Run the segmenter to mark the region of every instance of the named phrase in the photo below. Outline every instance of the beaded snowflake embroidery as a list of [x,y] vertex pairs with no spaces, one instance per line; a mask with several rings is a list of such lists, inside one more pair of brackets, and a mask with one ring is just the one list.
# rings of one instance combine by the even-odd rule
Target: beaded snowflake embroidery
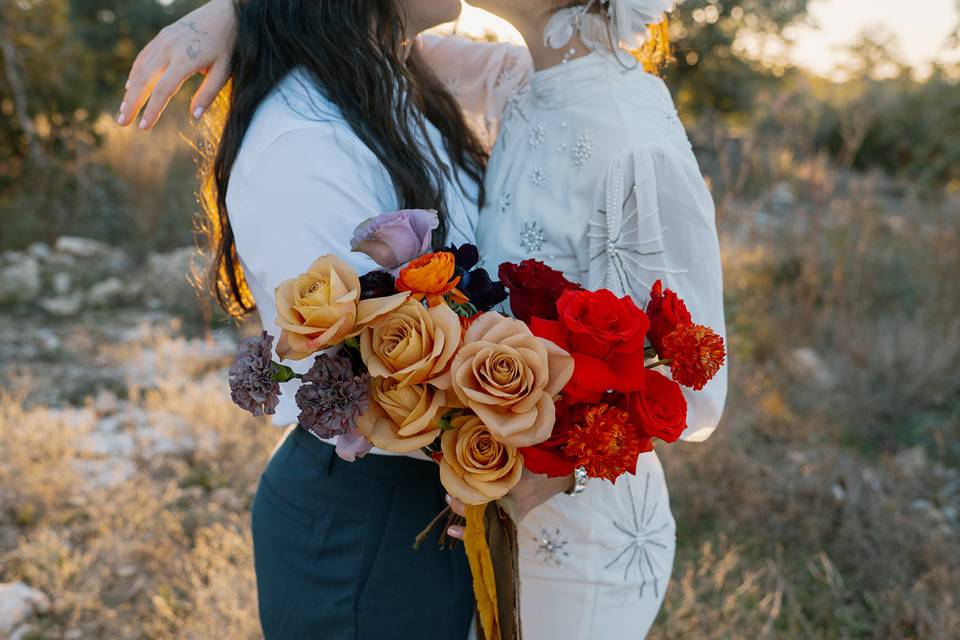
[[570,553],[566,549],[568,542],[559,527],[556,527],[552,530],[543,528],[538,536],[534,536],[533,540],[537,544],[536,557],[541,564],[549,566],[561,567],[566,559],[570,557]]
[[524,224],[521,234],[521,246],[527,251],[533,253],[539,252],[545,242],[545,236],[543,227],[536,222],[529,222]]

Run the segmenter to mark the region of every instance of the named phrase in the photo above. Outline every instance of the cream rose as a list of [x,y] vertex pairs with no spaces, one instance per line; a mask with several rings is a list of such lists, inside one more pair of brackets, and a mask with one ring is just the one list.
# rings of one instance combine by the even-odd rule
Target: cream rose
[[461,327],[458,315],[446,304],[427,309],[421,303],[411,299],[394,311],[371,325],[361,336],[361,356],[372,376],[395,379],[401,386],[431,382],[446,372],[450,362],[460,343]]
[[413,452],[433,442],[440,433],[440,421],[446,398],[445,392],[425,384],[414,384],[401,387],[394,379],[376,378],[372,384],[370,410],[358,420],[357,429],[377,447],[391,452],[403,454]]
[[282,329],[276,352],[284,359],[302,360],[319,351],[360,334],[369,323],[397,308],[409,298],[409,292],[380,298],[360,300],[361,286],[357,273],[337,256],[327,255],[315,261],[306,272],[296,278],[282,282],[275,291],[277,310],[276,324]]
[[555,419],[554,398],[571,378],[574,367],[573,357],[551,342],[533,335],[525,323],[490,311],[476,319],[464,335],[464,343],[451,364],[448,378],[437,383],[444,388],[447,380],[458,399],[467,407],[477,414],[493,435],[504,444],[517,447],[527,447],[546,441],[551,435]]
[[499,442],[479,417],[468,415],[455,418],[451,421],[454,428],[443,433],[441,440],[443,455],[440,465],[440,475],[443,486],[449,494],[470,505],[481,505],[503,497],[519,482],[523,469],[523,458],[516,448]]

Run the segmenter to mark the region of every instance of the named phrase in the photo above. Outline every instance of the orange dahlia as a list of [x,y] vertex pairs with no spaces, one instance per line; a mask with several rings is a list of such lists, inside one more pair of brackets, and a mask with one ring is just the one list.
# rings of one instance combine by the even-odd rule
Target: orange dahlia
[[625,473],[635,473],[639,454],[652,449],[651,440],[642,436],[639,431],[630,421],[630,413],[604,403],[600,403],[576,412],[573,428],[569,429],[564,453],[571,458],[576,459],[578,466],[583,466],[590,477],[607,479],[614,482]]
[[724,363],[726,355],[723,339],[710,328],[695,324],[680,324],[672,332],[663,338],[663,353],[659,355],[665,360],[669,360],[673,378],[677,383],[700,391],[716,374]]
[[454,277],[456,267],[454,254],[447,252],[439,252],[422,256],[412,261],[401,270],[396,282],[396,288],[398,292],[411,291],[415,299],[422,300],[426,298],[430,306],[436,306],[443,303],[443,296],[451,294],[455,302],[464,303],[469,300],[456,288],[460,281],[460,276]]

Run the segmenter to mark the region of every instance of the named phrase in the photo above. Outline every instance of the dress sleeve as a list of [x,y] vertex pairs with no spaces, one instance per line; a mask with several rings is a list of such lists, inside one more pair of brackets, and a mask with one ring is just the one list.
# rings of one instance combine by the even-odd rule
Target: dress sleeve
[[229,211],[238,251],[248,275],[261,284],[263,289],[272,292],[282,281],[297,276],[321,255],[332,253],[343,259],[360,274],[378,268],[366,255],[350,252],[350,239],[355,228],[361,221],[390,209],[390,203],[380,202],[372,183],[377,164],[360,146],[333,127],[316,127],[296,130],[282,134],[268,145],[247,167],[240,188],[230,204]]
[[[633,148],[612,162],[598,184],[582,260],[589,264],[581,264],[591,289],[607,288],[619,295],[631,295],[637,304],[646,305],[652,285],[658,279],[684,299],[695,321],[713,329],[726,340],[721,260],[713,201],[692,155],[670,145]],[[687,441],[704,441],[714,432],[721,418],[727,391],[727,365],[702,391],[684,390],[688,403],[688,427],[683,436]]]
[[526,86],[533,71],[533,62],[526,47],[504,43],[477,42],[458,36],[443,36],[424,34],[420,39],[420,53],[424,60],[457,100],[473,124],[477,124],[490,144],[494,143],[499,127],[500,119],[510,97]]

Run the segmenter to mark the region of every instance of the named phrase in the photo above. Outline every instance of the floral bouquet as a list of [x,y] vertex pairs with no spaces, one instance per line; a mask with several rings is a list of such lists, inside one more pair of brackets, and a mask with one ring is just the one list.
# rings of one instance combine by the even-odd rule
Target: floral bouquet
[[[537,261],[500,265],[500,283],[479,267],[479,251],[471,244],[430,253],[431,234],[440,225],[435,211],[409,210],[384,214],[361,224],[354,233],[351,250],[368,254],[382,269],[361,275],[335,255],[322,256],[298,277],[281,283],[276,291],[279,357],[292,360],[315,359],[307,374],[299,374],[272,359],[273,337],[266,333],[243,342],[228,376],[234,401],[255,415],[273,414],[284,382],[301,380],[296,396],[301,426],[323,439],[338,437],[337,454],[352,462],[375,447],[403,455],[421,450],[439,464],[439,476],[447,491],[468,506],[464,540],[473,578],[483,639],[518,637],[516,526],[495,503],[519,483],[523,470],[564,477],[580,467],[590,476],[612,480],[635,470],[639,453],[651,450],[653,438],[674,442],[686,426],[686,403],[678,383],[700,389],[724,362],[723,341],[710,330],[693,323],[681,299],[656,283],[646,312],[606,290],[589,292]],[[491,310],[505,301],[509,292],[513,318]],[[657,371],[669,365],[673,380]]]

